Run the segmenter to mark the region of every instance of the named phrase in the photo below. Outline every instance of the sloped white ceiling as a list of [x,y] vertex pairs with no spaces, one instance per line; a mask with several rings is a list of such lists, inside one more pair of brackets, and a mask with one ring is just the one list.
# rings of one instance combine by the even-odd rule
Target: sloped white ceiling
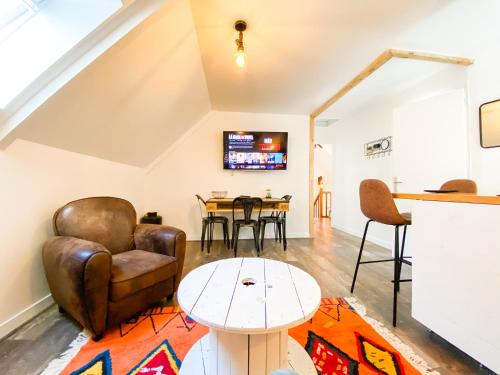
[[[168,0],[163,7],[108,51],[63,88],[17,128],[15,136],[39,143],[137,166],[148,165],[211,109],[227,111],[292,114],[308,114],[344,85],[385,49],[394,48],[425,51],[473,58],[478,51],[498,45],[498,32],[490,35],[487,31],[496,25],[500,7],[499,0],[383,0],[348,1],[344,0],[230,0]],[[236,19],[245,19],[249,26],[245,36],[245,46],[249,64],[243,69],[236,68],[234,58],[236,33],[233,26]],[[407,78],[389,72],[385,75],[390,83]],[[430,72],[424,69],[419,73],[427,77]]]
[[[431,0],[371,0],[357,1],[335,0],[312,0],[308,1],[292,0],[191,0],[212,106],[219,110],[307,114],[331,95],[385,49],[395,47],[397,38],[406,30],[425,23],[426,19],[453,1]],[[245,47],[248,57],[248,65],[243,69],[236,67],[234,61],[236,31],[233,26],[236,19],[246,20],[249,28],[245,33]]]
[[188,0],[168,0],[164,6],[120,41],[53,96],[15,130],[15,137],[51,146],[137,166],[146,166],[167,148],[181,135],[210,110],[210,104],[189,2]]

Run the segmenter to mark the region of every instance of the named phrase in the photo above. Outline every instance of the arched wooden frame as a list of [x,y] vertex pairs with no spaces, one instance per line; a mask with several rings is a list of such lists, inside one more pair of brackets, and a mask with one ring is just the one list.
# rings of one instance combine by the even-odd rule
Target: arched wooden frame
[[394,49],[387,49],[382,53],[357,75],[330,98],[311,112],[309,124],[310,130],[309,155],[309,230],[311,238],[314,232],[314,129],[315,119],[368,77],[393,58],[401,58],[456,65],[468,66],[474,63],[474,60],[468,58],[451,56],[422,52]]

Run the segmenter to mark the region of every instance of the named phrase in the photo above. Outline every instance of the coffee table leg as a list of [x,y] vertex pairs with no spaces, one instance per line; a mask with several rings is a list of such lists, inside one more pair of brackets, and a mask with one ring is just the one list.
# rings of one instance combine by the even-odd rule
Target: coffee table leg
[[214,329],[210,329],[209,333],[210,351],[210,362],[209,367],[211,373],[221,375],[226,374],[259,375],[266,374],[277,369],[286,367],[288,354],[288,334],[287,330],[274,333],[249,335],[243,334],[228,333]]
[[[179,375],[230,375],[238,374],[264,375],[278,368],[291,368],[301,375],[318,375],[311,358],[300,344],[292,338],[288,336],[285,343],[282,342],[280,349],[287,347],[287,355],[283,363],[278,367],[267,367],[272,366],[272,361],[268,362],[269,357],[266,350],[261,348],[266,346],[267,338],[265,334],[259,335],[239,335],[242,339],[250,340],[250,350],[246,352],[250,355],[250,362],[246,355],[240,356],[243,352],[239,351],[233,351],[231,346],[229,353],[225,350],[228,348],[224,343],[223,346],[225,355],[221,355],[221,346],[217,347],[221,342],[221,337],[216,330],[206,335],[197,342],[189,351],[183,361]],[[280,340],[285,340],[279,331]],[[247,358],[247,363],[241,361],[242,358]],[[229,357],[235,354],[235,358]]]

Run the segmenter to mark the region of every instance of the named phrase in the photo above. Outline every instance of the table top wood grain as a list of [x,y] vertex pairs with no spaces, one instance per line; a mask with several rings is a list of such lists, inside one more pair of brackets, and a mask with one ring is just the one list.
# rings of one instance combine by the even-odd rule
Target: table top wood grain
[[[211,198],[206,201],[206,206],[207,212],[216,213],[230,213],[234,210],[232,206],[234,198]],[[283,212],[288,212],[290,208],[289,201],[279,198],[262,198],[263,201],[262,212],[274,212],[278,211]],[[235,207],[235,211],[241,212],[242,210],[241,206]]]
[[460,203],[500,205],[500,196],[486,196],[473,194],[457,193],[445,193],[441,194],[437,193],[393,193],[392,196],[397,199],[406,199],[415,200],[432,201]]
[[[206,264],[190,272],[181,282],[178,293],[178,301],[181,308],[195,320],[202,324],[213,328],[230,332],[251,334],[275,332],[298,325],[310,319],[318,309],[321,297],[320,287],[312,276],[298,268],[286,263],[262,258],[233,258]],[[244,285],[245,280],[256,284]]]
[[[232,203],[235,198],[231,198],[229,197],[227,198],[210,198],[207,200],[207,204],[208,202],[215,203]],[[285,199],[277,198],[261,198],[263,201],[263,203],[282,203],[287,202]]]

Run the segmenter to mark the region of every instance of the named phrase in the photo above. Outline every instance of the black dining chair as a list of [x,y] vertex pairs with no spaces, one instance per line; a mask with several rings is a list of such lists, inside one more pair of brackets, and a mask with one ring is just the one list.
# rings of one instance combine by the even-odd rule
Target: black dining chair
[[[286,227],[286,211],[275,211],[270,214],[272,215],[264,216],[260,217],[261,239],[260,247],[262,252],[264,247],[265,226],[268,224],[274,224],[275,241],[283,241],[283,245],[285,252],[287,248]],[[284,195],[281,199],[289,203],[292,197],[291,195]]]
[[206,202],[200,195],[196,194],[202,220],[201,250],[203,252],[206,233],[208,228],[207,247],[207,252],[210,253],[210,249],[213,239],[213,235],[215,224],[222,224],[223,234],[223,239],[229,250],[230,247],[230,241],[228,227],[228,218],[224,216],[217,216],[212,213],[208,212],[206,208]]
[[[238,197],[233,200],[232,209],[233,226],[232,237],[232,241],[235,257],[237,256],[237,250],[239,235],[240,227],[252,227],[255,245],[258,256],[260,256],[259,239],[259,226],[263,202],[261,198],[255,197]],[[241,208],[243,211],[243,218],[237,218],[236,215]],[[252,216],[254,209],[258,210],[257,219],[252,219]]]

